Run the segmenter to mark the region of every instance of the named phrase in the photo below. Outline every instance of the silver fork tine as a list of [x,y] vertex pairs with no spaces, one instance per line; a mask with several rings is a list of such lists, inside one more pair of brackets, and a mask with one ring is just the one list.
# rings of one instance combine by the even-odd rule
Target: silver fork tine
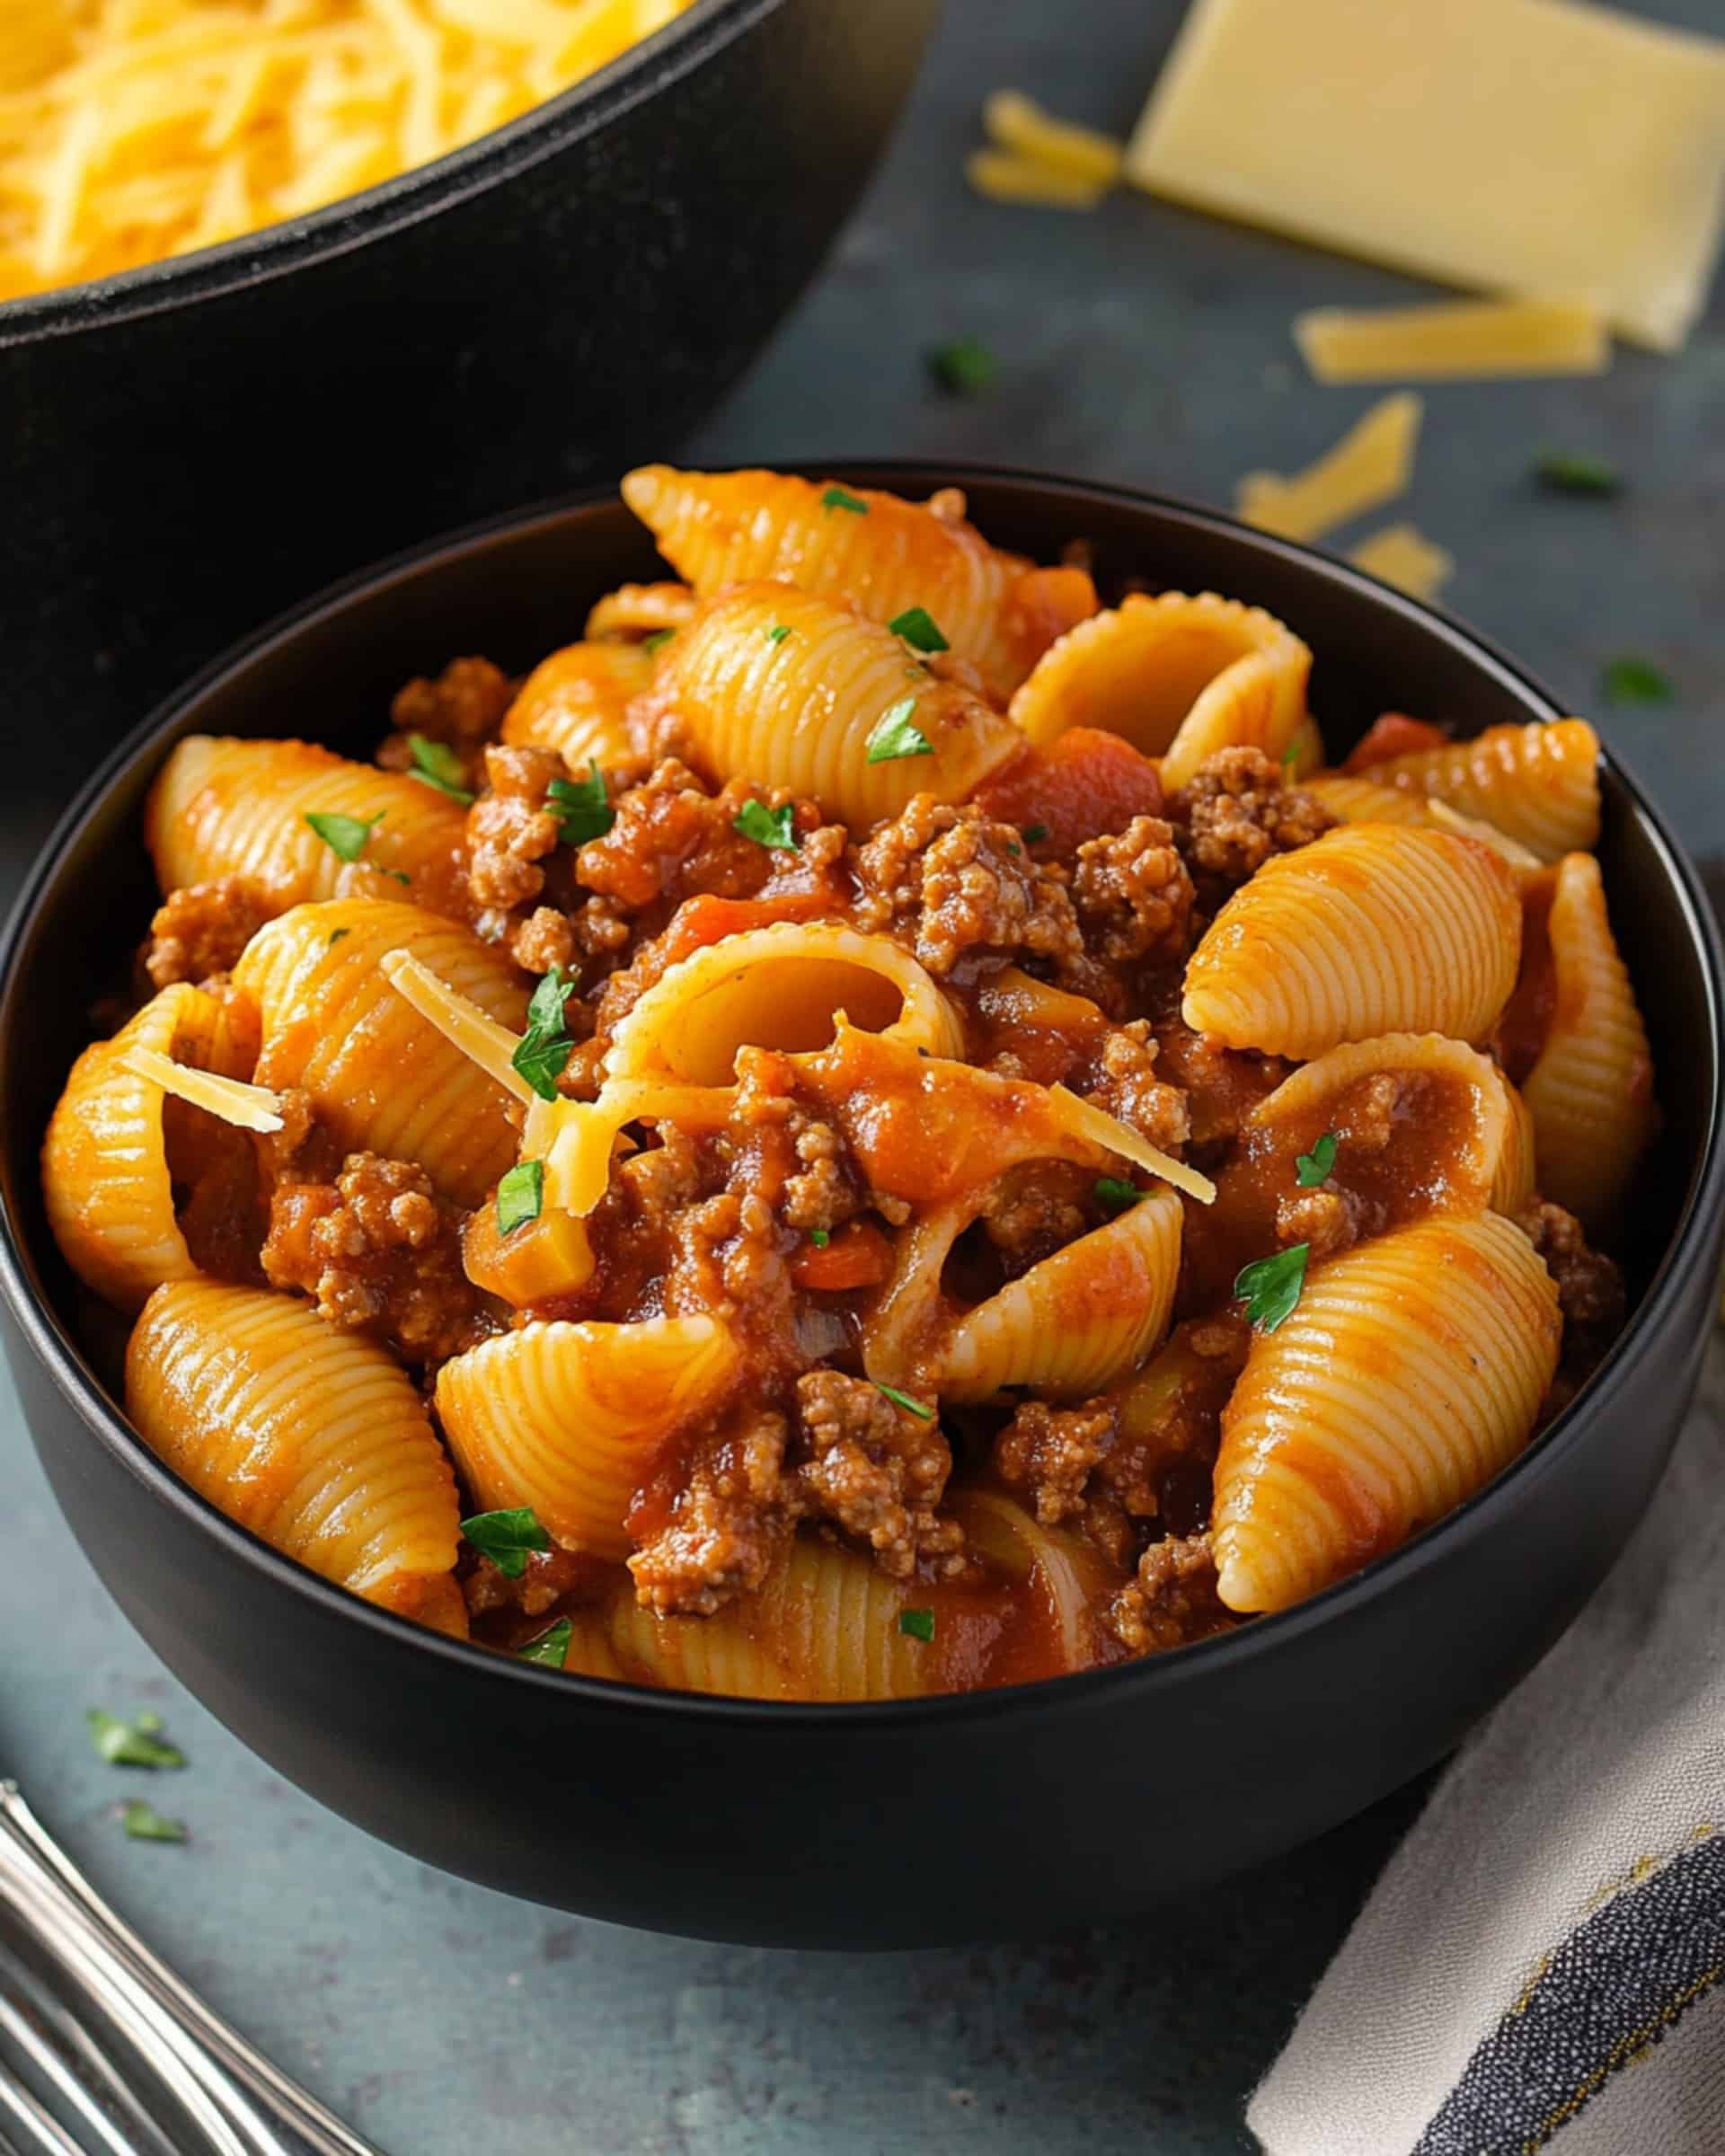
[[121,2119],[137,2141],[140,2156],[177,2156],[158,2122],[151,2117],[116,2065],[36,1971],[0,1940],[0,2000],[10,1994],[32,2027],[44,2032],[43,2041],[55,2045],[68,2071],[80,2078],[96,2105],[109,2116]]
[[59,2125],[20,2083],[0,2070],[0,2111],[25,2138],[25,2148],[40,2156],[84,2156]]
[[168,2020],[188,2068],[231,2116],[237,2103],[244,2106],[249,2129],[262,2134],[257,2147],[271,2156],[281,2147],[243,2099],[247,2090],[270,2113],[300,2135],[314,2156],[383,2156],[376,2145],[362,2138],[252,2047],[165,1966],[105,1902],[42,1829],[14,1785],[0,1780],[0,1851],[4,1850],[5,1828],[58,1888],[70,1911],[95,1938],[99,1952],[139,1986],[158,2014]]
[[[72,2072],[58,2052],[39,2035],[24,2014],[18,2011],[4,1993],[0,1992],[0,2037],[8,2038],[38,2076],[40,2083],[49,2087],[111,2156],[142,2156],[136,2143],[125,2136]],[[84,2156],[97,2156],[93,2147]]]

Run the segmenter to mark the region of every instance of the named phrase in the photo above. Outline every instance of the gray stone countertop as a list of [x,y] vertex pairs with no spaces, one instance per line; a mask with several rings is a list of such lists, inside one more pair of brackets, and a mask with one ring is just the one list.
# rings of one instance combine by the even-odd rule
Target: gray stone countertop
[[[443,2156],[489,2144],[522,2155],[861,2155],[933,2148],[1190,2156],[1244,2149],[1242,2105],[1419,1798],[1411,1790],[1269,1869],[1092,1934],[1020,1947],[863,1957],[744,1951],[634,1934],[515,1903],[437,1874],[367,1839],[284,1784],[201,1711],[128,1630],[75,1548],[47,1495],[8,1383],[1,1385],[0,1756],[106,1891],[226,2012],[394,2156]],[[1247,468],[1294,469],[1329,445],[1378,393],[1311,384],[1288,339],[1292,314],[1316,303],[1386,301],[1426,290],[1408,280],[1122,192],[1089,217],[986,205],[968,193],[959,170],[986,87],[1015,82],[1064,112],[1118,129],[1128,124],[1179,18],[1177,0],[954,0],[898,144],[826,274],[744,386],[683,451],[689,461],[901,454],[1036,465],[1224,502]],[[1418,477],[1402,505],[1459,562],[1446,602],[1508,647],[1600,727],[1697,851],[1716,850],[1725,820],[1725,314],[1719,305],[1678,358],[1622,351],[1602,378],[1431,386]],[[95,1704],[160,1710],[193,1764],[144,1791],[190,1825],[183,1849],[126,1841],[115,1801],[137,1789],[91,1754],[82,1716]],[[1623,467],[1628,489],[1614,503],[1552,499],[1531,485],[1529,465],[1546,445],[1599,451]],[[925,349],[963,334],[986,342],[1001,370],[986,398],[954,403],[927,384]],[[1629,651],[1656,662],[1677,685],[1671,702],[1611,711],[1598,694],[1602,665]],[[1719,28],[1714,0],[1667,0],[1644,11],[1695,28]],[[24,834],[0,829],[0,862],[14,879]]]

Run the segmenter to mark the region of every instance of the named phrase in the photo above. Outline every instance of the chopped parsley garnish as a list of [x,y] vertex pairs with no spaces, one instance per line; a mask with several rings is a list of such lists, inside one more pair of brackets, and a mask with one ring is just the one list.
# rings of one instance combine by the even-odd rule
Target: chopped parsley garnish
[[461,760],[451,747],[419,733],[411,733],[408,738],[412,764],[409,775],[435,789],[463,806],[470,806],[476,797],[461,783],[465,773]]
[[496,1194],[496,1216],[499,1235],[506,1236],[539,1217],[543,1203],[544,1163],[538,1160],[524,1160],[509,1169],[500,1180]]
[[460,1522],[460,1529],[464,1540],[490,1560],[502,1576],[512,1580],[520,1578],[526,1571],[527,1554],[547,1552],[552,1549],[551,1540],[531,1507],[482,1513]]
[[562,1670],[564,1666],[572,1635],[572,1624],[567,1617],[557,1621],[543,1633],[518,1650],[518,1657],[546,1667]]
[[1304,1188],[1316,1188],[1325,1181],[1332,1171],[1337,1154],[1339,1142],[1335,1134],[1327,1132],[1319,1137],[1310,1153],[1298,1154],[1296,1161],[1296,1184]]
[[880,1381],[874,1381],[878,1391],[899,1408],[924,1420],[933,1420],[935,1409],[912,1398],[902,1392]]
[[826,509],[839,509],[863,516],[868,513],[869,504],[840,485],[831,483],[821,495],[821,506]]
[[936,384],[950,394],[960,396],[978,395],[991,386],[996,375],[996,363],[991,351],[974,337],[965,337],[930,350],[927,356],[928,368]]
[[365,820],[336,812],[305,812],[304,820],[313,830],[344,862],[357,862],[363,853],[373,828],[383,820],[385,810]]
[[331,932],[326,942],[326,948],[331,948],[351,932],[348,927],[338,927]]
[[1038,822],[1022,827],[1021,835],[1028,844],[1035,844],[1046,839],[1048,835],[1048,826],[1044,823]]
[[1287,1320],[1297,1303],[1304,1285],[1310,1247],[1304,1241],[1243,1267],[1234,1282],[1234,1295],[1246,1302],[1248,1320],[1265,1332],[1273,1332]]
[[759,800],[751,799],[745,803],[732,822],[732,827],[746,837],[770,850],[797,850],[800,843],[795,832],[793,804],[788,802],[776,808],[769,808]]
[[776,646],[782,643],[792,634],[791,626],[784,624],[776,624],[766,631],[766,638],[770,644]]
[[1624,655],[1607,661],[1602,671],[1602,685],[1606,700],[1614,704],[1667,702],[1674,698],[1676,692],[1673,680],[1652,662],[1634,655]]
[[648,654],[655,654],[672,640],[675,633],[674,629],[668,627],[655,631],[643,639],[641,648]]
[[898,614],[888,625],[890,631],[917,649],[925,653],[938,653],[951,649],[950,643],[926,610],[920,606],[913,606]]
[[554,968],[539,981],[528,1005],[527,1030],[511,1057],[512,1065],[540,1098],[549,1101],[558,1099],[556,1081],[567,1063],[574,1044],[564,1028],[565,1007],[574,985],[564,981],[561,968]]
[[818,1228],[809,1231],[809,1239],[816,1248],[822,1249],[828,1247],[831,1238],[829,1231]]
[[187,1839],[187,1830],[182,1823],[164,1816],[141,1799],[134,1799],[126,1805],[120,1816],[125,1833],[131,1838],[167,1842],[184,1842]]
[[1094,1183],[1093,1189],[1095,1197],[1108,1211],[1119,1213],[1137,1204],[1146,1194],[1134,1184],[1122,1179],[1101,1178]]
[[1622,473],[1610,462],[1588,453],[1552,450],[1542,455],[1534,468],[1539,484],[1550,491],[1592,497],[1613,497],[1623,490]]
[[1299,756],[1299,746],[1297,740],[1290,741],[1282,753],[1280,762],[1283,772],[1289,776],[1294,775]]
[[561,777],[551,780],[547,791],[548,807],[560,818],[560,836],[563,844],[577,848],[607,833],[615,822],[604,776],[595,756],[590,760],[588,774],[578,782]]
[[898,1621],[899,1633],[930,1644],[934,1639],[935,1623],[934,1612],[929,1608],[912,1608],[900,1611]]
[[868,736],[865,759],[870,764],[933,754],[933,745],[915,722],[916,699],[908,696],[889,709]]
[[99,1756],[111,1764],[157,1769],[183,1769],[188,1762],[178,1748],[161,1740],[162,1718],[151,1712],[139,1713],[132,1722],[102,1710],[90,1710],[85,1716],[92,1743]]

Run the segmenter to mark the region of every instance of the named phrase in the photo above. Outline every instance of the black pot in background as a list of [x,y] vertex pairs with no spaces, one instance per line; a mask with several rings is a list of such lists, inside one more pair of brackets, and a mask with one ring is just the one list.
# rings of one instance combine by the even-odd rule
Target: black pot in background
[[[1582,1396],[1487,1489],[1412,1544],[1297,1609],[1161,1657],[1039,1685],[914,1703],[821,1707],[729,1701],[570,1678],[421,1632],[317,1580],[230,1524],[159,1466],[102,1393],[39,1197],[37,1153],[49,1109],[84,1034],[88,989],[122,961],[154,900],[138,815],[150,780],[174,739],[199,729],[265,735],[304,728],[362,755],[378,737],[394,685],[473,649],[519,668],[578,632],[587,605],[609,585],[654,571],[650,541],[611,500],[526,516],[396,563],[327,596],[214,667],[98,773],[31,876],[0,954],[0,1288],[13,1368],[46,1470],[75,1532],[129,1618],[193,1692],[274,1766],[348,1817],[429,1861],[529,1898],[658,1930],[774,1944],[879,1947],[1033,1935],[1110,1920],[1271,1855],[1355,1812],[1441,1756],[1558,1637],[1623,1546],[1665,1465],[1712,1324],[1725,1201],[1719,937],[1696,880],[1662,823],[1614,761],[1605,771],[1604,859],[1614,918],[1644,1002],[1666,1123],[1638,1182],[1629,1327]],[[1538,685],[1463,630],[1346,566],[1192,509],[1119,490],[988,473],[837,464],[841,475],[914,493],[960,483],[989,536],[1048,560],[1071,538],[1092,542],[1100,580],[1216,589],[1271,609],[1314,647],[1314,706],[1337,754],[1384,708],[1445,714],[1467,729],[1561,715]]]
[[15,740],[8,814],[45,819],[123,730],[230,639],[332,577],[438,528],[664,453],[740,373],[809,278],[859,194],[911,84],[939,0],[698,0],[688,15],[595,78],[477,144],[358,198],[196,256],[0,307],[0,641]]

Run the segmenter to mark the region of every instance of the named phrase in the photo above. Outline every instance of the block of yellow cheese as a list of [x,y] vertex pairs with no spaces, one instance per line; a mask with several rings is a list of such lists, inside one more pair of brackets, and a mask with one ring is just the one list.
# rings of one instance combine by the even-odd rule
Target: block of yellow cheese
[[1624,336],[1666,350],[1679,346],[1702,309],[1725,214],[1725,45],[1570,0],[1195,0],[1128,150],[1125,176],[1157,193],[1465,287],[1590,305]]

